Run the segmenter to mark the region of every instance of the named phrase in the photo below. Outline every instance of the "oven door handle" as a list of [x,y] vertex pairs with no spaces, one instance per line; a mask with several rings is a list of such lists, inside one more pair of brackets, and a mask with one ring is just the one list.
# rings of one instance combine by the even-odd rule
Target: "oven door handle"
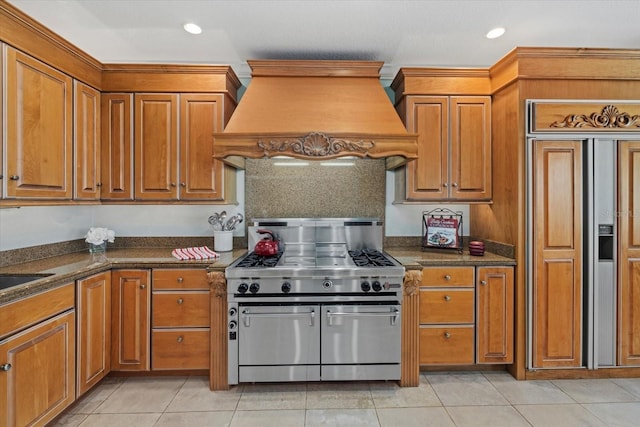
[[391,326],[395,326],[400,313],[398,309],[394,309],[389,312],[332,312],[328,309],[326,312],[328,320],[328,326],[332,326],[333,322],[332,321],[333,317],[390,317]]
[[251,313],[249,309],[243,309],[241,315],[242,313],[242,319],[245,327],[250,327],[250,318],[272,318],[295,317],[305,317],[309,316],[309,326],[313,327],[315,323],[315,309],[308,312],[292,312],[288,313],[284,312],[271,312]]

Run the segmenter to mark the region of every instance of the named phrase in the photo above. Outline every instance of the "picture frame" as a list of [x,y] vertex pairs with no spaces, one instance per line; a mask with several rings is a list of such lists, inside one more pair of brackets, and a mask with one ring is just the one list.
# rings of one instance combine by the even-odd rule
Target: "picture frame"
[[463,246],[462,226],[463,220],[463,215],[461,211],[455,211],[444,208],[439,208],[423,212],[422,217],[423,232],[422,235],[422,250],[439,249],[454,250],[462,254]]

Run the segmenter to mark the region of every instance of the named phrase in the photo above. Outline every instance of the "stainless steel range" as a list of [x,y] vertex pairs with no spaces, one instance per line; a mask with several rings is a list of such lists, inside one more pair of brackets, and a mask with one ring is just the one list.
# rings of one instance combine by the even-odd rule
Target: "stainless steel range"
[[[404,267],[382,251],[383,225],[379,220],[367,218],[287,219],[256,219],[248,229],[250,252],[226,268],[228,296],[228,348],[229,384],[246,382],[372,380],[400,380],[401,336],[401,308]],[[279,252],[272,257],[258,256],[251,250],[264,235],[257,232],[266,229],[273,233],[279,242]]]

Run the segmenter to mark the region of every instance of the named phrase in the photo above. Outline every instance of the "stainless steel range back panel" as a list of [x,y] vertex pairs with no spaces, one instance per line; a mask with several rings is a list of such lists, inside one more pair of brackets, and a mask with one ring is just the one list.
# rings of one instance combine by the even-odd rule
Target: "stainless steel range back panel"
[[377,219],[367,218],[322,218],[318,219],[300,218],[286,218],[282,219],[253,219],[253,225],[248,227],[248,249],[252,250],[257,242],[265,237],[256,231],[266,229],[275,233],[277,237],[287,248],[308,245],[345,245],[347,249],[359,249],[368,248],[382,250],[383,238],[383,223]]
[[[367,380],[400,380],[402,282],[405,268],[382,251],[383,222],[374,218],[265,218],[253,220],[249,228],[249,252],[226,268],[228,307],[228,345],[229,385],[244,382]],[[270,257],[261,257],[250,251],[264,236],[256,231],[266,229],[275,234],[280,242],[280,253]]]

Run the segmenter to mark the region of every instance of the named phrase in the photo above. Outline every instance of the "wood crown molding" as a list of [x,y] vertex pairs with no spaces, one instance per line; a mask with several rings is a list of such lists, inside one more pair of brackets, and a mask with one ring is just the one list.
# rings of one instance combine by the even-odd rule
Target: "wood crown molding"
[[248,65],[252,68],[252,77],[293,77],[297,76],[302,77],[372,77],[379,78],[381,69],[384,63],[381,61],[355,61],[333,60],[247,60]]

